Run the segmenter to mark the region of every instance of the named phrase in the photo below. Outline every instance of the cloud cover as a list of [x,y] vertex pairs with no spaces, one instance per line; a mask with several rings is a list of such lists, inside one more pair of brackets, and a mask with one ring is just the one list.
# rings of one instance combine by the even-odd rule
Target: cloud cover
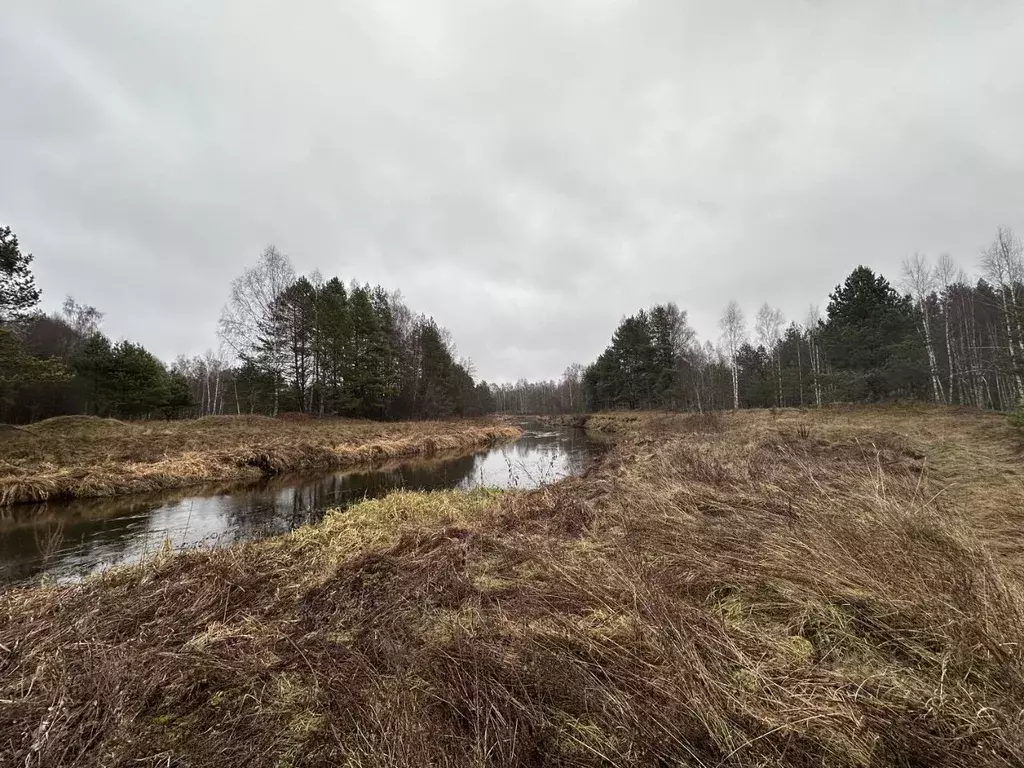
[[737,298],[750,317],[764,300],[798,320],[859,262],[898,278],[900,260],[915,251],[951,253],[968,269],[1000,223],[1024,229],[1024,5],[1012,2],[829,0],[686,2],[682,0],[352,0],[256,1],[5,0],[0,36],[0,89],[6,100],[0,123],[0,217],[36,256],[36,275],[50,309],[68,293],[107,312],[106,332],[140,341],[164,359],[216,345],[215,323],[231,282],[271,242],[290,255],[297,268],[400,288],[411,306],[451,328],[460,350],[487,380],[555,377],[572,361],[589,362],[601,351],[620,317],[657,301],[676,300],[704,338],[717,338],[717,319],[728,299]]

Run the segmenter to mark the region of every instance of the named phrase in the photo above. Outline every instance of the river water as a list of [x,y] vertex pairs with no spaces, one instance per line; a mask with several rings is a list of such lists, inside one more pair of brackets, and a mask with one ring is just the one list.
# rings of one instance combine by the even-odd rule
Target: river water
[[421,490],[472,489],[480,486],[529,489],[545,485],[567,476],[582,473],[591,458],[602,450],[602,445],[577,429],[553,429],[533,424],[520,425],[527,431],[518,441],[468,455],[431,460],[411,461],[312,476],[282,476],[252,484],[184,489],[160,494],[146,494],[40,505],[20,505],[4,510],[8,517],[0,522],[0,586],[40,579],[73,580],[109,567],[137,561],[168,546],[177,549],[220,546],[284,533],[299,526],[317,522],[327,509],[343,508],[364,499],[380,497],[396,489]]

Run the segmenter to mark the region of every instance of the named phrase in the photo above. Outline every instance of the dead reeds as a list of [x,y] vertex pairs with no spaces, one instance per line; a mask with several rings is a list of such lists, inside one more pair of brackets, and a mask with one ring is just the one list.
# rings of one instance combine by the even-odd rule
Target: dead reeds
[[176,422],[127,422],[78,416],[54,418],[6,435],[0,443],[0,507],[20,503],[154,491],[218,481],[251,479],[288,472],[319,471],[458,450],[466,451],[517,437],[522,432],[514,426],[481,420],[387,423],[352,420],[275,419],[255,416],[223,416]]
[[1013,555],[996,547],[998,532],[977,507],[1021,491],[997,477],[970,486],[937,435],[957,428],[960,442],[998,462],[1004,434],[981,417],[865,414],[753,414],[659,424],[652,436],[642,418],[620,428],[621,442],[588,475],[530,493],[399,493],[351,508],[288,536],[219,551],[168,556],[69,586],[11,590],[0,597],[0,756],[17,765],[680,766],[1012,766],[1024,764],[1024,672],[1019,645],[1024,632],[1024,601]]

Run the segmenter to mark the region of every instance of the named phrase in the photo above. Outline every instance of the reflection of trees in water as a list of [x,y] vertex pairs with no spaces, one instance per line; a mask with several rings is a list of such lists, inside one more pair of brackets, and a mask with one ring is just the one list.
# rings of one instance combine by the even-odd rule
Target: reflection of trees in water
[[284,488],[269,487],[261,491],[238,494],[226,498],[224,509],[228,527],[235,531],[235,538],[247,539],[283,533],[320,520],[327,509],[344,508],[365,499],[378,498],[396,489],[421,490],[438,490],[456,487],[473,474],[476,458],[472,455],[440,462],[412,464],[391,469],[356,473],[340,473]]
[[507,485],[518,488],[532,488],[550,483],[567,476],[582,474],[593,456],[603,452],[604,446],[593,440],[582,430],[564,430],[555,434],[529,435],[504,451],[502,456],[506,466]]
[[157,499],[122,499],[119,507],[112,499],[84,500],[81,506],[82,512],[70,513],[62,509],[74,506],[69,504],[43,506],[35,511],[38,518],[34,525],[21,524],[0,530],[0,582],[8,583],[38,577],[54,566],[59,572],[62,563],[71,560],[84,565],[87,570],[100,561],[115,561],[123,558],[134,542],[147,534],[149,515],[164,505]]
[[592,455],[579,449],[568,452],[566,456],[567,470],[567,474],[575,476],[583,474]]
[[[315,478],[277,477],[252,486],[225,485],[140,496],[87,500],[16,510],[15,520],[25,521],[0,527],[0,583],[33,578],[51,567],[59,574],[82,574],[102,562],[127,561],[158,545],[167,534],[175,545],[182,545],[187,531],[189,541],[228,542],[279,534],[319,520],[326,509],[346,507],[365,498],[377,498],[397,489],[436,490],[490,485],[528,487],[569,474],[582,474],[591,458],[605,449],[582,430],[564,430],[555,435],[528,435],[516,443],[462,457],[388,465],[372,471],[334,474]],[[50,564],[42,555],[56,527],[62,526],[62,541]]]

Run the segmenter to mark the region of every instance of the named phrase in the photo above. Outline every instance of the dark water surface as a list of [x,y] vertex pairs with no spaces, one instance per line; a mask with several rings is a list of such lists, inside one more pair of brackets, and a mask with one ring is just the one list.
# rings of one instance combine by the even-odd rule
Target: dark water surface
[[113,565],[134,562],[167,546],[176,549],[222,545],[279,534],[319,520],[326,509],[343,507],[402,488],[411,490],[470,489],[478,487],[535,488],[583,471],[590,459],[604,448],[581,430],[549,428],[523,423],[526,434],[516,442],[461,457],[388,464],[356,472],[336,472],[314,476],[282,476],[254,484],[184,489],[172,492],[38,505],[20,505],[7,509],[8,519],[0,521],[0,586],[43,577],[70,581]]

